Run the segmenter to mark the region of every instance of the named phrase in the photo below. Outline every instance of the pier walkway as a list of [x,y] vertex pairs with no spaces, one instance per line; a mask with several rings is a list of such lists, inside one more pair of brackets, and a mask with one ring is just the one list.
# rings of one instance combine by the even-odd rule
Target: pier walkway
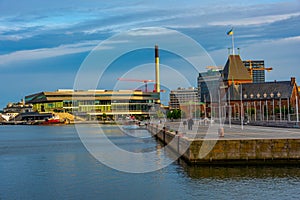
[[192,130],[187,130],[187,127],[183,127],[179,122],[168,122],[164,124],[149,124],[147,127],[150,133],[166,144],[168,148],[174,151],[190,164],[255,164],[259,163],[272,164],[278,163],[283,164],[300,164],[300,129],[292,128],[278,128],[246,125],[242,127],[239,125],[224,125],[224,137],[220,137],[218,133],[220,125],[218,124],[203,125],[196,123]]
[[256,126],[244,125],[242,130],[241,125],[231,125],[225,124],[221,126],[224,128],[224,137],[220,138],[218,135],[218,130],[220,125],[216,123],[207,125],[199,125],[199,123],[195,123],[192,130],[188,130],[187,125],[186,127],[180,126],[180,122],[168,122],[163,125],[169,129],[169,130],[178,131],[178,133],[182,133],[185,137],[198,139],[209,138],[228,139],[226,140],[235,139],[263,139],[296,138],[300,138],[300,129],[294,128],[284,128],[270,127]]

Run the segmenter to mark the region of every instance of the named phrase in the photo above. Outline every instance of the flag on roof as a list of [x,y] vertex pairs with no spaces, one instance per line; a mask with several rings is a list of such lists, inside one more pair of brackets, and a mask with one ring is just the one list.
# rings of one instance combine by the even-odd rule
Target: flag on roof
[[227,32],[227,35],[233,35],[234,34],[233,29],[233,27],[231,30]]

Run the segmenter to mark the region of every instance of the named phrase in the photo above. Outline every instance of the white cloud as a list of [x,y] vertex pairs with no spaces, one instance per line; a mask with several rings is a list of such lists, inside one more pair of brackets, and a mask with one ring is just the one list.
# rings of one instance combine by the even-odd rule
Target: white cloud
[[290,18],[300,16],[300,12],[296,12],[296,13],[283,14],[279,15],[269,15],[254,17],[249,17],[236,19],[228,20],[229,19],[218,21],[207,23],[210,25],[219,26],[217,25],[228,26],[239,26],[254,25],[258,25],[270,23],[275,23],[273,22],[285,20]]
[[[103,40],[105,41],[97,40],[89,40],[91,41],[86,41],[74,44],[69,44],[61,45],[57,47],[49,48],[43,48],[31,50],[24,50],[2,55],[0,55],[0,65],[4,66],[7,64],[15,62],[20,62],[30,60],[36,60],[54,57],[67,55],[86,52],[93,50],[97,45],[101,44],[101,46],[98,46],[96,50],[99,51],[99,50],[112,49],[116,47],[116,44],[125,43],[129,42],[126,40]],[[102,44],[100,43],[103,42]]]
[[100,41],[96,40],[92,41],[88,41],[75,44],[60,45],[60,46],[52,48],[43,48],[32,50],[26,50],[18,51],[11,53],[3,55],[0,55],[0,65],[4,66],[5,65],[9,63],[15,62],[19,62],[27,60],[33,60],[42,59],[59,56],[78,53],[89,51],[93,49]]
[[144,28],[136,29],[129,32],[128,34],[131,36],[148,36],[163,35],[174,34],[174,31],[169,29],[156,27],[146,27]]

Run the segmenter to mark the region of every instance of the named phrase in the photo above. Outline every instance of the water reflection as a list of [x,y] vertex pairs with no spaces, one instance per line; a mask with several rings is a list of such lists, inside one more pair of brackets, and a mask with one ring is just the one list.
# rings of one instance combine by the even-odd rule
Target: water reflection
[[296,165],[290,166],[256,166],[252,165],[248,166],[244,165],[234,166],[192,166],[186,164],[184,160],[177,161],[183,168],[185,172],[190,178],[195,179],[211,178],[218,179],[254,179],[277,178],[283,178],[292,177],[300,180],[300,166],[294,166]]
[[[295,199],[299,199],[300,171],[299,166],[267,166],[263,167],[255,166],[199,166],[195,167],[189,166],[181,160],[176,161],[165,168],[150,173],[136,174],[124,173],[105,166],[90,155],[84,147],[72,126],[52,127],[21,126],[11,127],[0,127],[0,199],[174,199]],[[160,166],[163,159],[171,159],[174,154],[172,150],[165,148],[154,139],[149,138],[149,140],[126,136],[107,127],[106,133],[110,135],[113,142],[126,150],[139,151],[155,149],[156,159],[146,161],[146,163],[155,163]],[[86,127],[86,131],[92,135],[92,139],[99,137],[93,128]]]

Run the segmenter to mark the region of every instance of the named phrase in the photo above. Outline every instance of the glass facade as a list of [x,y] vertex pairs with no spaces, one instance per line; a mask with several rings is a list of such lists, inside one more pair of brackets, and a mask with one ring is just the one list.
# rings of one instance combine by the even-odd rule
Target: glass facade
[[253,83],[264,83],[265,81],[265,70],[263,70],[265,66],[264,65],[264,60],[246,60],[248,61],[243,61],[244,64],[247,69],[249,69],[251,66],[252,70],[250,71],[250,75],[252,75]]
[[44,92],[31,95],[25,97],[25,102],[33,105],[33,110],[40,112],[58,112],[81,113],[85,113],[89,115],[102,115],[103,113],[110,114],[147,114],[152,106],[158,102],[159,98],[159,93],[135,91],[120,92],[118,91],[103,91],[99,92],[83,91],[58,91],[54,92]]

